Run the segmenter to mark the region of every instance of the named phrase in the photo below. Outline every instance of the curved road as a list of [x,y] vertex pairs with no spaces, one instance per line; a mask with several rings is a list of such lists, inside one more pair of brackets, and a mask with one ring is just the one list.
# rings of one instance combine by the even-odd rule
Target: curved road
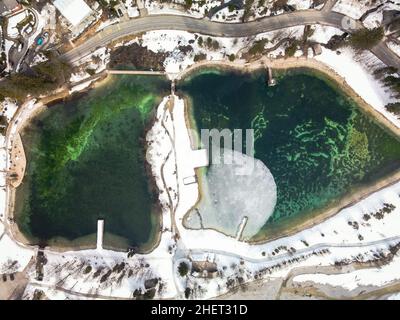
[[[329,11],[307,10],[267,17],[255,21],[243,23],[221,23],[203,19],[198,19],[186,16],[170,15],[159,15],[147,16],[130,20],[109,26],[105,28],[101,31],[82,44],[62,55],[65,60],[73,62],[83,57],[117,39],[125,36],[155,30],[180,30],[199,33],[213,36],[240,37],[252,36],[257,34],[300,25],[313,24],[332,26],[348,32],[363,27],[361,23],[352,19],[340,13]],[[386,46],[386,44],[382,41],[371,50],[381,61],[390,66],[400,68],[400,58]]]

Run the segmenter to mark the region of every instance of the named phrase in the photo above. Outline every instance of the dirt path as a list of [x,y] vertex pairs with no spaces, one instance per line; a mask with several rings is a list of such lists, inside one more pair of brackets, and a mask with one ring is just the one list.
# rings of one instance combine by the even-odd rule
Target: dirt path
[[8,182],[13,188],[17,188],[22,182],[24,176],[26,165],[26,159],[23,144],[19,133],[15,135],[13,142],[11,141],[12,148],[10,153],[10,166],[8,174]]

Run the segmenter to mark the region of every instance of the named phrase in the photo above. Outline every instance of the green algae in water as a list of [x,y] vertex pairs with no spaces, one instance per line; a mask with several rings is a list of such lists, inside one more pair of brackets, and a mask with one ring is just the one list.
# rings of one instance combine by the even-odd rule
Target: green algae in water
[[18,191],[18,196],[25,199],[24,205],[17,217],[20,228],[26,234],[37,241],[44,241],[57,237],[73,240],[96,232],[98,218],[105,218],[105,231],[125,239],[124,244],[135,246],[142,245],[154,241],[158,212],[154,205],[156,200],[145,172],[145,128],[149,125],[154,109],[159,103],[163,94],[167,92],[168,82],[160,78],[129,76],[114,76],[106,83],[82,96],[53,106],[40,115],[22,135],[28,162],[27,172],[22,190]]
[[255,136],[255,157],[263,161],[273,174],[277,187],[278,194],[277,203],[273,214],[266,224],[266,228],[288,218],[298,217],[322,208],[345,194],[355,187],[370,183],[400,167],[400,142],[361,112],[354,102],[338,91],[332,83],[326,79],[306,70],[295,70],[281,75],[278,83],[274,88],[266,85],[265,73],[241,74],[230,72],[215,74],[200,74],[182,82],[178,88],[191,98],[193,118],[198,129],[244,129],[253,128]]

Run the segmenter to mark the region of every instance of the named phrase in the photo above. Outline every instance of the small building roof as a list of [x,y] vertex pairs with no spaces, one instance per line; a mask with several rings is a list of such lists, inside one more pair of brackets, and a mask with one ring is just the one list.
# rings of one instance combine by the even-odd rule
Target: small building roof
[[78,25],[89,16],[92,12],[91,8],[88,6],[84,0],[55,0],[54,5],[60,12],[68,21],[68,22],[74,26]]

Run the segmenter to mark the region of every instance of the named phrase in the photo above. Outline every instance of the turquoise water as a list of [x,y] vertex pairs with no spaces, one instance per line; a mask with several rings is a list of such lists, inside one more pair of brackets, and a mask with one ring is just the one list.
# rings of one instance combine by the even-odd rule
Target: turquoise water
[[276,86],[270,87],[266,86],[265,72],[259,72],[254,75],[212,71],[193,75],[179,84],[178,90],[190,98],[192,106],[191,111],[197,129],[254,129],[255,137],[255,157],[264,162],[274,176],[278,194],[276,207],[265,228],[290,218],[298,217],[323,208],[355,188],[368,184],[400,167],[400,142],[361,112],[358,107],[329,81],[321,76],[306,70],[294,70],[280,75]]
[[[123,76],[113,76],[109,81],[87,93],[54,105],[38,116],[23,133],[22,137],[28,162],[25,178],[17,193],[17,202],[22,203],[17,213],[17,221],[21,230],[34,242],[47,242],[59,237],[69,241],[81,238],[96,232],[98,218],[105,218],[106,244],[121,246],[141,246],[154,242],[159,227],[160,213],[156,203],[157,195],[150,178],[146,173],[145,150],[145,137],[146,127],[150,125],[154,114],[154,110],[168,90],[169,84],[166,80],[155,77]],[[91,237],[89,243],[94,244],[95,238]]]

